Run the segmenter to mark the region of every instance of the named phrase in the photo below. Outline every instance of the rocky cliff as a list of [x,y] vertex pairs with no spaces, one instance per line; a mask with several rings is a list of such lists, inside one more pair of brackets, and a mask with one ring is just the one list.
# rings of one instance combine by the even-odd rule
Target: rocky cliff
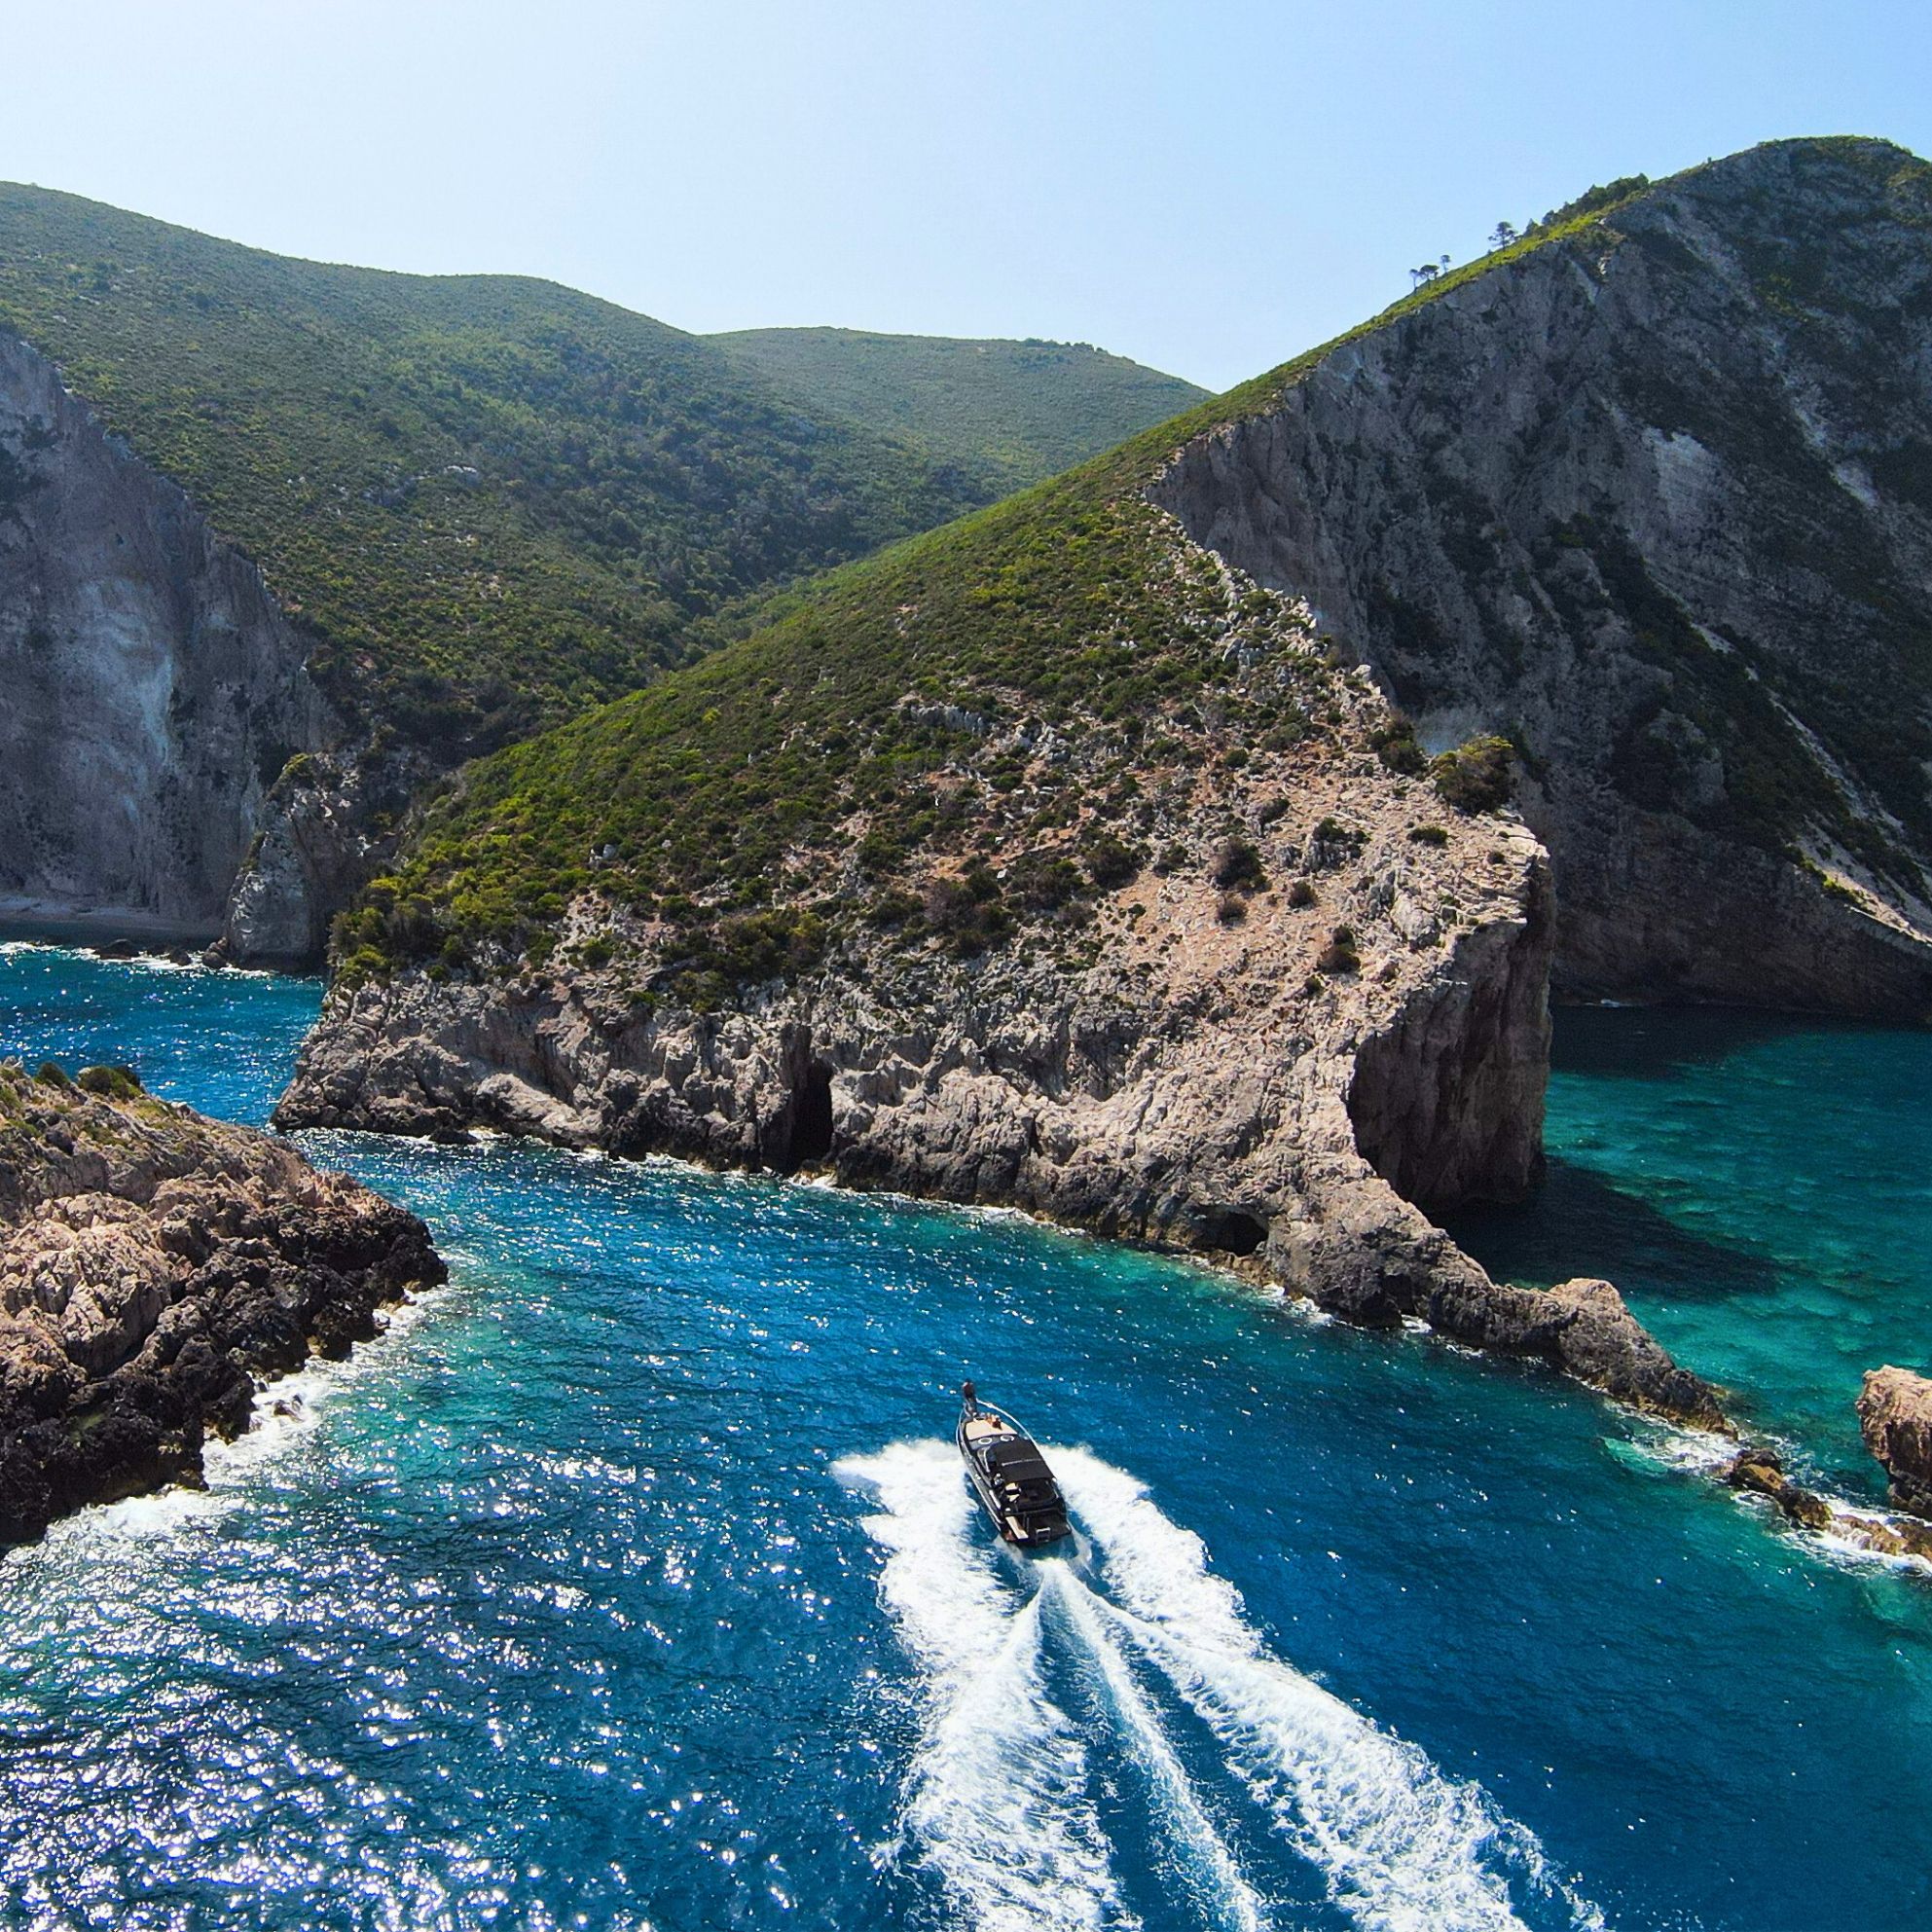
[[328,707],[305,671],[306,649],[252,565],[217,540],[186,494],[117,446],[38,353],[0,334],[0,916],[95,916],[123,929],[214,935],[222,929],[232,880],[247,855],[272,788],[291,756],[325,743],[334,730]]
[[1511,734],[1522,752],[1521,810],[1550,850],[1558,893],[1558,987],[1582,996],[1708,999],[1920,1018],[1932,1007],[1932,169],[1882,142],[1778,142],[1686,173],[1504,256],[1322,355],[1265,408],[1211,427],[1185,447],[1154,490],[1195,538],[1265,583],[1306,598],[1352,657],[1364,658],[1432,749],[1482,731]]
[[488,1126],[1023,1206],[1099,1230],[1216,1253],[1361,1321],[1419,1318],[1460,1340],[1541,1355],[1630,1401],[1723,1427],[1716,1393],[1670,1364],[1602,1282],[1538,1293],[1494,1285],[1424,1217],[1427,1209],[1528,1186],[1538,1165],[1549,965],[1571,990],[1721,998],[1914,1015],[1929,1009],[1926,595],[1932,588],[1932,514],[1914,453],[1932,453],[1932,173],[1881,143],[1810,141],[1765,148],[1620,200],[1604,195],[1337,343],[1044,489],[824,586],[794,615],[639,698],[472,768],[412,832],[344,930],[338,979],[280,1117],[408,1130]]
[[[1452,810],[1429,781],[1395,771],[1375,747],[1389,713],[1365,680],[1321,664],[1302,613],[1214,571],[1192,649],[1216,666],[1210,699],[1183,707],[1112,809],[1103,784],[1116,736],[1099,715],[999,727],[979,710],[936,716],[957,755],[927,782],[983,802],[954,856],[925,848],[918,897],[867,875],[889,815],[876,803],[831,841],[805,910],[740,915],[697,938],[674,897],[641,916],[634,893],[585,889],[525,961],[470,954],[425,900],[405,896],[367,930],[407,926],[443,950],[433,967],[342,974],[276,1116],[281,1123],[452,1134],[479,1126],[634,1154],[652,1150],[1029,1210],[1105,1234],[1209,1255],[1365,1323],[1421,1319],[1465,1341],[1543,1358],[1642,1405],[1721,1425],[1716,1394],[1673,1366],[1602,1283],[1541,1293],[1495,1286],[1417,1208],[1521,1194],[1539,1172],[1551,905],[1543,850],[1512,816]],[[1264,726],[1290,688],[1324,727],[1248,753],[1243,694],[1273,693]],[[779,969],[697,970],[756,935],[808,930],[823,938]],[[1157,525],[1171,565],[1193,567],[1178,532]],[[770,657],[747,650],[768,715]]]
[[55,1517],[85,1505],[200,1476],[203,1440],[244,1430],[258,1382],[297,1367],[312,1350],[334,1355],[378,1331],[380,1306],[444,1277],[421,1221],[343,1176],[316,1172],[292,1148],[251,1130],[215,1123],[146,1096],[119,1070],[88,1070],[84,1089],[0,1062],[0,1543],[34,1537]]
[[[362,886],[425,780],[650,679],[717,638],[730,606],[958,515],[1050,468],[1049,451],[1085,455],[1185,404],[1189,387],[1087,351],[1006,357],[997,422],[984,411],[989,362],[972,346],[896,339],[886,353],[911,381],[889,408],[851,405],[855,390],[822,356],[781,356],[783,370],[559,285],[514,276],[413,276],[284,259],[56,193],[0,182],[0,664],[10,701],[0,731],[0,895],[18,913],[89,913],[108,927],[224,934],[236,958],[315,959],[331,917]],[[292,753],[331,754],[279,778]]]

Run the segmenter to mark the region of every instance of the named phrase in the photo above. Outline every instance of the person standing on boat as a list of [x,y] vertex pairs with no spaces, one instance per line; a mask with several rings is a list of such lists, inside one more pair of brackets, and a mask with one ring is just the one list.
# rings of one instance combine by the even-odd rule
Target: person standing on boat
[[975,1385],[969,1378],[964,1384],[962,1390],[963,1405],[968,1415],[978,1414],[978,1406]]

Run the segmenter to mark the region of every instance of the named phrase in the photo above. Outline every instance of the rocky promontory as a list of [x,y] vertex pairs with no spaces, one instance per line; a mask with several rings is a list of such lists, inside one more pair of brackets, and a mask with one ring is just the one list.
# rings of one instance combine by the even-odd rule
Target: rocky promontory
[[318,1354],[339,1355],[379,1331],[381,1306],[445,1277],[421,1221],[345,1176],[316,1171],[291,1147],[249,1129],[211,1121],[144,1094],[124,1069],[87,1069],[77,1086],[53,1067],[31,1076],[17,1063],[0,1063],[0,1543],[30,1539],[73,1509],[200,1477],[203,1441],[245,1430],[257,1386]]
[[470,767],[400,836],[392,867],[339,923],[334,987],[279,1117],[406,1131],[493,1128],[1020,1207],[1106,1233],[1211,1254],[1361,1322],[1421,1321],[1461,1341],[1541,1357],[1643,1407],[1722,1428],[1717,1393],[1674,1366],[1601,1281],[1538,1292],[1492,1283],[1429,1218],[1463,1201],[1519,1195],[1539,1173],[1549,989],[1916,1015],[1932,1010],[1932,729],[1913,611],[1932,578],[1923,363],[1932,353],[1932,168],[1880,142],[1777,142],[1659,183],[1617,183],[1335,342],[1056,482],[807,591],[775,622],[652,689]]
[[[821,874],[814,912],[725,921],[706,938],[589,889],[576,897],[541,958],[339,977],[276,1121],[451,1135],[481,1127],[636,1155],[651,1151],[1029,1211],[1102,1234],[1211,1257],[1360,1323],[1421,1321],[1465,1343],[1544,1360],[1638,1405],[1707,1427],[1723,1424],[1715,1392],[1675,1367],[1602,1282],[1541,1292],[1496,1285],[1429,1220],[1426,1210],[1521,1195],[1540,1175],[1551,906],[1546,855],[1511,813],[1453,805],[1400,742],[1388,759],[1389,711],[1365,679],[1322,662],[1304,618],[1231,576],[1215,579],[1225,621],[1209,647],[1237,689],[1213,701],[1230,718],[1242,691],[1292,691],[1327,727],[1252,756],[1204,757],[1197,715],[1107,811],[1107,761],[1117,741],[1096,719],[1055,731],[941,720],[960,747],[938,789],[979,797],[977,773],[999,768],[1017,808],[966,852],[926,857],[916,896],[868,880],[863,848],[883,820],[872,811]],[[770,947],[785,935],[796,963],[747,986],[694,963]]]

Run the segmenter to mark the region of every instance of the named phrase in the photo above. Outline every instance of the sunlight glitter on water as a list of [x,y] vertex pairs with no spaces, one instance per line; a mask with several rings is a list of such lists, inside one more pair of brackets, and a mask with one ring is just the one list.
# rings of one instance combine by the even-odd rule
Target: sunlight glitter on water
[[[959,1877],[986,1848],[957,1836],[942,1860],[925,1768],[1000,1769],[1014,1703],[1040,1721],[1019,1758],[1033,1805],[1057,1822],[1036,1894],[1106,1923],[1345,1928],[1390,1922],[1415,1898],[1569,1926],[1587,1898],[1618,1927],[1814,1928],[1821,1896],[1847,1925],[1905,1926],[1928,1910],[1922,1765],[1932,1737],[1932,1591],[1895,1572],[1824,1563],[1657,1459],[1648,1430],[1552,1378],[1408,1340],[1297,1321],[1238,1283],[1028,1224],[651,1163],[584,1162],[505,1142],[461,1150],[331,1134],[307,1143],[428,1215],[456,1277],[348,1364],[317,1370],[299,1412],[213,1462],[210,1490],[88,1513],[0,1564],[0,1884],[23,1924],[967,1926],[978,1911]],[[880,1504],[839,1472],[943,1431],[967,1372],[1053,1442],[1095,1549],[1091,1572],[1041,1596],[966,1513],[938,1543],[962,1624],[1003,1619],[1008,1692],[937,1737],[942,1667],[921,1651],[897,1597]],[[17,1050],[133,1059],[182,1097],[261,1118],[313,992],[272,984],[252,1024],[246,988],[196,986],[174,1033],[145,979],[71,955],[0,960]],[[958,1510],[959,1473],[938,1453],[907,1477],[907,1513]]]

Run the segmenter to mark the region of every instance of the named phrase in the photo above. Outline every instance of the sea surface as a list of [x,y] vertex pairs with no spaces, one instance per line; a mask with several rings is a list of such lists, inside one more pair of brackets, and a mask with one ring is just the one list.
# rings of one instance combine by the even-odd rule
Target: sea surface
[[[0,1562],[0,1923],[100,1927],[1112,1928],[1887,1928],[1932,1923],[1932,1578],[1798,1539],[1715,1484],[1707,1445],[1650,1427],[1539,1369],[1484,1362],[1418,1334],[1371,1335],[1307,1316],[1210,1272],[987,1215],[500,1144],[465,1149],[315,1134],[310,1151],[405,1198],[433,1223],[456,1277],[349,1363],[306,1372],[257,1432],[212,1457],[209,1487],[87,1513]],[[1883,1358],[1927,1367],[1932,1064],[1924,1039],[1680,1015],[1562,1015],[1547,1192],[1461,1230],[1491,1264],[1529,1280],[1607,1272],[1681,1355],[1843,1491],[1874,1495],[1847,1409],[1861,1369]],[[319,999],[312,982],[171,970],[18,946],[0,951],[0,1052],[133,1062],[153,1088],[237,1119],[263,1120]],[[966,1374],[1050,1443],[1081,1528],[1074,1554],[1029,1562],[998,1550],[970,1507],[947,1437]]]

